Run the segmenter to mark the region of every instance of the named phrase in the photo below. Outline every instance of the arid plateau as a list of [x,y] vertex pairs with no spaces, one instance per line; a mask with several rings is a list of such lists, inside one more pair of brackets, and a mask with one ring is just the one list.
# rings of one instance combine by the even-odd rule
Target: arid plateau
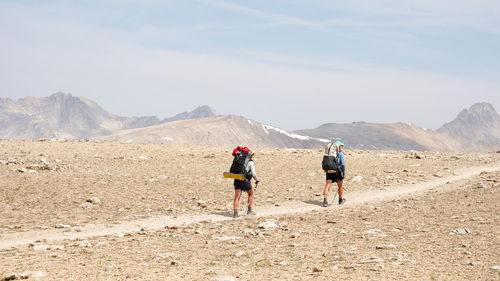
[[[27,141],[1,140],[0,149],[0,280],[32,279],[37,280],[500,280],[500,153],[473,153],[414,151],[346,150],[345,205],[320,206],[325,177],[321,167],[322,150],[254,147],[257,174],[262,178],[255,195],[257,217],[232,218],[233,185],[231,180],[221,177],[231,164],[233,147],[194,146],[165,144],[103,143],[68,141]],[[244,194],[239,211],[244,214],[247,198]],[[334,203],[335,190],[331,190],[329,198]]]

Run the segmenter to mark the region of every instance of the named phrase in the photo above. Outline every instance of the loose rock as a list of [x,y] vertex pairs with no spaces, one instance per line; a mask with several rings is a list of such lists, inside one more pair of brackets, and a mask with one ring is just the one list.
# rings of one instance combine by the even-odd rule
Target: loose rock
[[383,267],[381,266],[376,266],[369,269],[372,271],[376,271],[376,272],[384,270],[383,269]]
[[181,262],[177,260],[172,260],[170,264],[173,265],[181,265]]
[[363,233],[372,234],[376,234],[381,232],[381,230],[379,229],[371,229],[366,231]]
[[452,232],[452,234],[459,234],[461,235],[473,233],[468,229],[466,228],[462,229],[454,229]]
[[258,228],[263,229],[274,229],[278,227],[276,223],[276,221],[272,220],[266,220],[258,225]]
[[356,253],[352,251],[342,251],[342,254],[347,255],[355,255]]
[[161,253],[157,255],[152,259],[156,260],[159,260],[169,258],[170,258],[175,254],[169,253]]
[[364,177],[357,175],[359,176],[356,176],[350,181],[355,182],[360,182],[363,178]]
[[313,267],[313,272],[316,273],[322,272],[323,270],[317,267]]
[[85,201],[92,204],[100,204],[101,202],[101,200],[97,197],[93,197],[88,199]]
[[383,250],[392,249],[396,249],[396,246],[392,244],[381,244],[383,245],[378,245],[377,244],[376,249]]
[[54,227],[59,229],[66,228],[71,228],[71,225],[59,224],[58,224]]
[[16,274],[7,274],[6,276],[1,279],[0,280],[2,281],[6,281],[15,280],[19,279],[19,276]]
[[19,275],[20,279],[36,278],[40,278],[45,276],[45,273],[41,271],[25,271]]
[[362,261],[362,263],[381,263],[385,261],[381,258],[376,256],[373,256],[366,260]]
[[92,207],[94,205],[90,204],[92,203],[86,202],[84,203],[80,206],[80,207],[84,209],[87,209]]
[[116,269],[116,267],[113,263],[109,263],[106,267],[106,268],[108,271],[112,271]]
[[236,240],[243,239],[243,237],[235,236],[220,236],[222,237],[217,237],[214,239],[224,241],[232,240]]
[[37,251],[44,250],[62,250],[64,249],[64,245],[34,245],[33,248],[33,250]]
[[477,187],[478,189],[482,189],[487,187],[484,183],[480,183]]

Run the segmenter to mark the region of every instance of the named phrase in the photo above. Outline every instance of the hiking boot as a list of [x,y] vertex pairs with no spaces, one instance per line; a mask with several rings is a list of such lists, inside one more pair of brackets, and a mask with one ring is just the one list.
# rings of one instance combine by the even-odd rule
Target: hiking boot
[[341,205],[345,203],[346,201],[346,199],[344,198],[339,198],[339,205]]
[[328,207],[328,203],[327,198],[324,198],[322,206],[324,207]]
[[237,218],[239,215],[238,216],[238,212],[239,211],[235,210],[234,209],[233,218]]
[[251,207],[249,207],[247,212],[247,216],[255,216],[256,214],[254,211],[253,212]]

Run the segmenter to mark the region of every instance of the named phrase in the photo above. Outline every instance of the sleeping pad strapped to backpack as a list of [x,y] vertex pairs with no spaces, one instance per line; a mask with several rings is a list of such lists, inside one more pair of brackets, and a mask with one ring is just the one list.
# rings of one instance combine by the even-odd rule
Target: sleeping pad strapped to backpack
[[249,154],[250,151],[249,148],[245,147],[238,146],[233,152],[234,159],[230,169],[230,173],[236,174],[240,174],[244,176],[244,178],[247,178],[247,167],[250,159]]

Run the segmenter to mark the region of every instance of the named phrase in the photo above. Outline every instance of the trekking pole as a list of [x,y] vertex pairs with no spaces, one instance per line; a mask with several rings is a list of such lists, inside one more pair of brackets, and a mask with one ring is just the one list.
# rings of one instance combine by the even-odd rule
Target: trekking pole
[[256,181],[255,183],[255,187],[253,189],[252,200],[252,204],[255,204],[255,196],[257,188],[259,181]]
[[[337,186],[336,193],[334,196],[333,200],[336,200],[335,199],[338,193],[338,189],[339,190]],[[333,202],[334,202],[335,201],[333,201]]]

